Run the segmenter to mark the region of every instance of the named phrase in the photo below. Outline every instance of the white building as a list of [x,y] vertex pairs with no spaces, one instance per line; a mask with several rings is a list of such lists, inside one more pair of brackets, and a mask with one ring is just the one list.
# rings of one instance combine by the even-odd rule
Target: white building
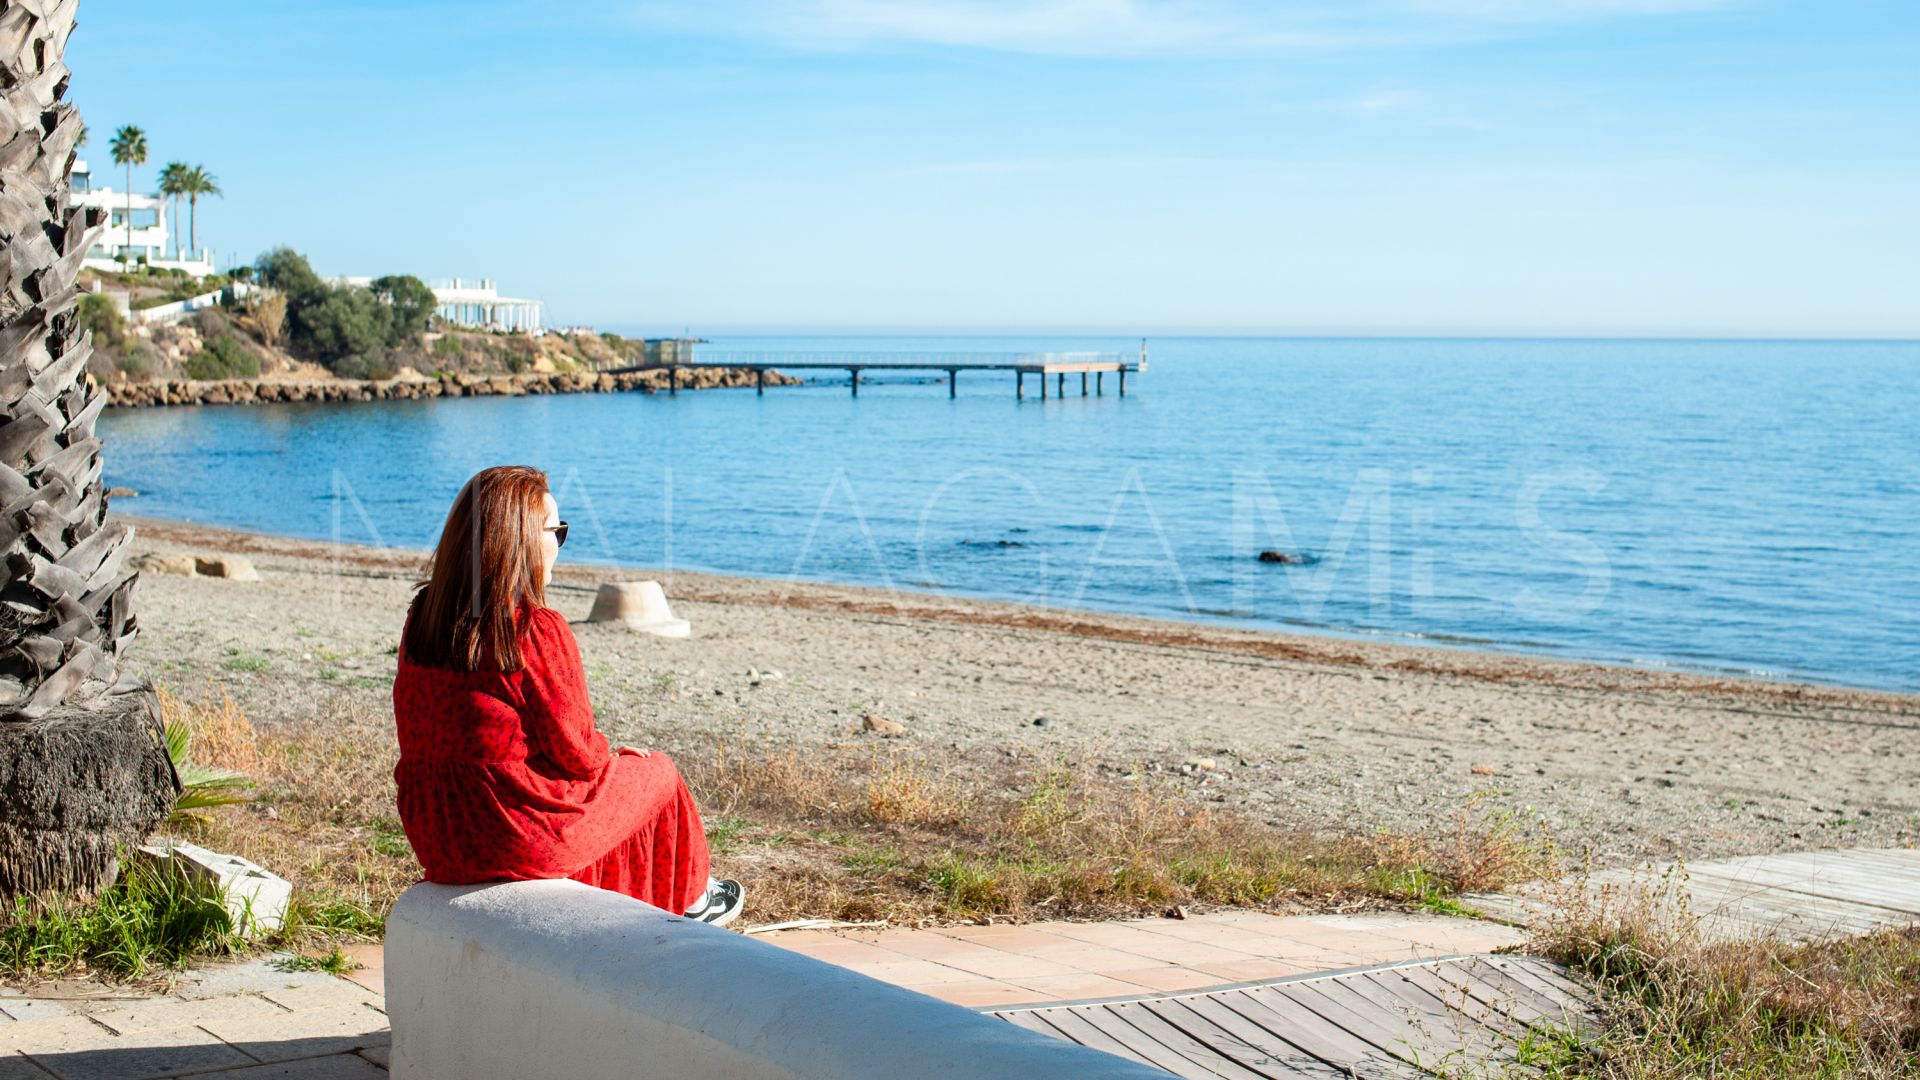
[[[540,335],[545,333],[542,301],[499,296],[495,281],[454,278],[427,282],[437,300],[436,315],[449,324],[463,327]],[[330,279],[339,284],[367,286],[375,279],[367,276],[346,276]]]
[[455,325],[539,334],[544,333],[542,301],[499,296],[495,282],[484,278],[477,282],[455,278],[430,283],[439,303],[437,314],[448,323]]
[[[106,209],[109,222],[83,260],[85,267],[108,271],[127,270],[140,263],[156,269],[179,269],[195,276],[207,276],[216,272],[211,250],[203,249],[196,253],[181,253],[170,242],[165,200],[155,196],[117,192],[109,187],[94,187],[88,163],[76,159],[72,172],[72,204]],[[131,234],[128,228],[128,214],[132,217]]]

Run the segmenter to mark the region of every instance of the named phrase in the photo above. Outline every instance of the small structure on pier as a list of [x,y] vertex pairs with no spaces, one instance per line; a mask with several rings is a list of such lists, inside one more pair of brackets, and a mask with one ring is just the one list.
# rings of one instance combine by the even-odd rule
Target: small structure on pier
[[677,393],[678,371],[682,368],[710,367],[752,370],[756,376],[756,392],[764,393],[767,370],[843,370],[849,373],[852,394],[857,397],[864,371],[899,371],[946,372],[950,397],[956,397],[959,374],[964,371],[1012,371],[1016,377],[1016,399],[1025,399],[1027,376],[1038,376],[1040,399],[1047,400],[1051,378],[1056,396],[1066,398],[1068,376],[1077,374],[1081,396],[1103,395],[1106,374],[1115,374],[1118,394],[1125,397],[1127,374],[1147,371],[1147,346],[1143,340],[1137,359],[1125,353],[1074,352],[1029,353],[731,352],[698,352],[688,349],[681,360],[648,351],[646,363],[618,369],[615,373],[651,370],[667,370],[669,393]]

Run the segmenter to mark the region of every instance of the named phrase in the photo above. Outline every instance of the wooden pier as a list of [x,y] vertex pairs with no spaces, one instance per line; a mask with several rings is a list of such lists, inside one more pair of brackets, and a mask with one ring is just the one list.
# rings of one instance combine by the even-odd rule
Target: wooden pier
[[748,369],[756,374],[756,392],[764,395],[766,371],[843,370],[849,373],[852,396],[858,397],[863,371],[945,372],[951,397],[956,397],[960,372],[1011,371],[1016,375],[1016,399],[1026,398],[1026,377],[1038,375],[1041,400],[1047,400],[1050,378],[1057,398],[1067,397],[1069,375],[1078,375],[1080,397],[1103,395],[1105,375],[1115,374],[1119,396],[1126,396],[1128,375],[1147,371],[1147,351],[1144,341],[1137,358],[1125,353],[1070,352],[1060,353],[954,353],[698,352],[688,360],[645,364],[610,370],[609,374],[666,370],[669,394],[677,394],[679,370],[694,368]]

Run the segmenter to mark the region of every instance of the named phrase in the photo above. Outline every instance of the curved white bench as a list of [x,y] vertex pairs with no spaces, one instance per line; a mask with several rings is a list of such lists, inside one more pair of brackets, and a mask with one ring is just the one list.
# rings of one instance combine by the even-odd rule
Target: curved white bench
[[1046,1036],[737,934],[674,916],[629,898],[571,881],[539,881],[463,887],[416,884],[400,898],[386,922],[386,1002],[393,1029],[391,1072],[403,1080],[578,1080],[721,1077],[731,1080],[899,1080],[903,1078],[1166,1080],[1162,1071]]

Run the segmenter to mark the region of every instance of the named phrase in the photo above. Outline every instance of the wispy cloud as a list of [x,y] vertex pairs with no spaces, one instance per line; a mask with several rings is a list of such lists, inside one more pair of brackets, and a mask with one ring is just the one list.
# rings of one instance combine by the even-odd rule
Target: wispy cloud
[[644,0],[634,10],[643,21],[688,31],[768,38],[801,48],[849,50],[889,45],[922,45],[1059,55],[1118,56],[1256,54],[1332,50],[1473,39],[1512,32],[1518,27],[1694,12],[1722,6],[1732,0],[1347,0],[1341,3],[1284,3],[1259,0],[744,0],[722,4],[682,0]]

